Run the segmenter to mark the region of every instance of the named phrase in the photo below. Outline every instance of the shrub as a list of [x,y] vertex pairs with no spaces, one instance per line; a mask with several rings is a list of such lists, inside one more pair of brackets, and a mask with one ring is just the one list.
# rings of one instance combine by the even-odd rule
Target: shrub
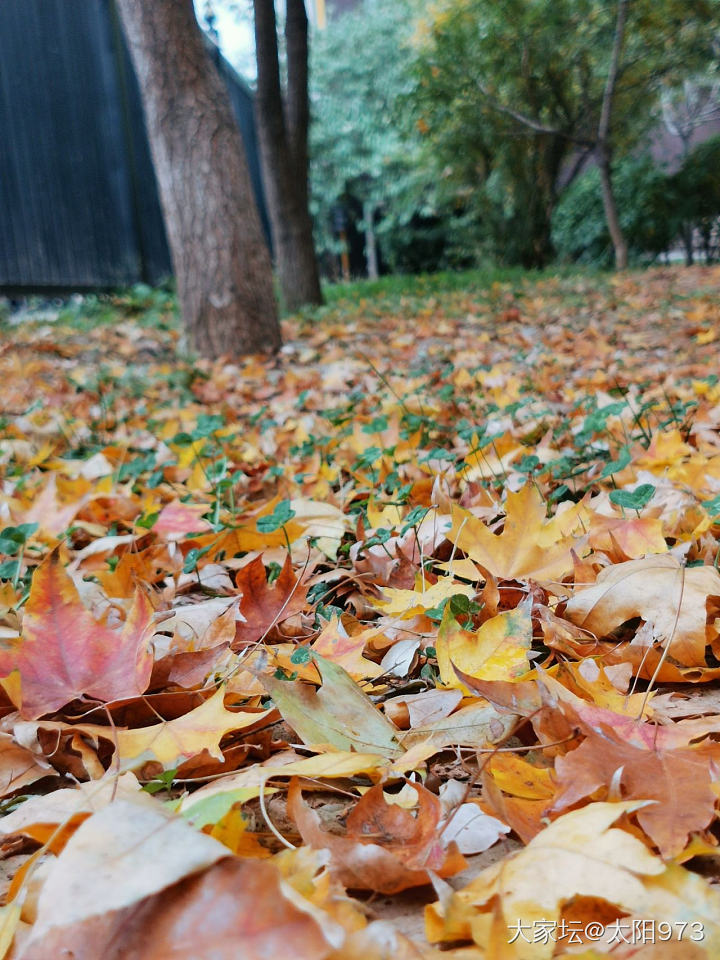
[[[676,184],[654,162],[648,154],[624,159],[617,164],[614,171],[614,183],[621,224],[626,237],[631,258],[636,261],[648,257],[655,257],[670,248],[679,228]],[[552,236],[558,255],[562,259],[611,267],[613,260],[613,250],[604,215],[599,172],[593,167],[579,176],[563,195],[553,215]]]

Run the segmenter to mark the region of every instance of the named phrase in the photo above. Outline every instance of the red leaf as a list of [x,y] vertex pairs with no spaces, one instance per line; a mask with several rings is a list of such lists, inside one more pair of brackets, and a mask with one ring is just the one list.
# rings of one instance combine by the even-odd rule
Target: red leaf
[[152,666],[152,657],[146,641],[152,626],[152,608],[146,596],[138,592],[122,630],[111,630],[105,623],[95,620],[82,604],[76,587],[60,562],[58,552],[54,551],[35,571],[22,625],[22,638],[9,648],[0,652],[0,675],[5,676],[17,669],[21,677],[22,703],[20,714],[30,721],[57,710],[78,697],[85,696],[105,702],[139,695],[147,688]]

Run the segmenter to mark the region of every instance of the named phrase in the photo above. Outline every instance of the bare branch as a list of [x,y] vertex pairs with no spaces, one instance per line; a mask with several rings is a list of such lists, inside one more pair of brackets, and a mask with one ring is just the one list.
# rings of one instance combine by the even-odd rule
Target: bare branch
[[538,133],[562,137],[581,146],[592,146],[592,142],[584,138],[579,138],[561,128],[547,125],[525,114],[499,102],[488,91],[478,80],[476,84],[480,92],[485,98],[489,107],[494,110],[510,117],[522,125]]

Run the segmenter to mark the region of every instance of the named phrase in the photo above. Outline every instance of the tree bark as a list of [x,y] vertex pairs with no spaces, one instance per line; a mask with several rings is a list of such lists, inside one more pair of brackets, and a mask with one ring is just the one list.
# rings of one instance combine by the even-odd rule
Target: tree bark
[[308,174],[308,138],[309,116],[308,85],[308,23],[304,0],[286,0],[287,91],[283,101],[279,66],[277,28],[274,0],[253,0],[257,65],[256,114],[264,178],[274,246],[283,300],[287,309],[293,311],[306,304],[319,304],[323,302],[312,233],[312,222],[309,210]]
[[618,0],[617,13],[612,52],[603,98],[597,136],[598,152],[598,163],[601,177],[603,204],[607,225],[614,248],[616,269],[622,270],[627,268],[628,258],[627,244],[620,223],[613,186],[611,165],[612,157],[610,134],[613,100],[619,71],[621,54],[624,41],[627,12],[629,0]]
[[601,181],[603,205],[607,227],[613,244],[616,269],[622,270],[627,268],[628,260],[627,244],[620,224],[618,211],[613,188],[611,166],[611,160],[609,152],[600,148],[598,163]]
[[252,190],[243,143],[225,87],[207,52],[189,0],[116,0],[139,83],[184,324],[193,347],[205,357],[275,351],[282,342],[273,289],[271,264]]
[[365,229],[365,253],[368,279],[377,279],[379,276],[377,245],[374,224],[375,205],[370,201],[365,201],[363,205],[363,217]]

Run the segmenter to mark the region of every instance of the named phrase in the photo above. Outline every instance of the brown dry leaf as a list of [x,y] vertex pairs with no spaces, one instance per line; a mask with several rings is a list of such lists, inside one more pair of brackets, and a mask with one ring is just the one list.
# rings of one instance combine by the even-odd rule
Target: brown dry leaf
[[[595,584],[579,591],[568,601],[565,613],[572,622],[602,638],[626,622],[638,617],[645,622],[650,636],[643,641],[639,654],[649,653],[654,642],[667,649],[670,663],[693,667],[706,667],[705,647],[719,635],[716,627],[707,624],[709,600],[720,601],[720,575],[714,567],[707,566],[686,568],[673,556],[653,556],[614,565],[601,571]],[[641,672],[646,677],[651,676],[657,660],[650,657]]]
[[396,805],[387,803],[380,785],[370,789],[354,807],[347,819],[347,836],[338,836],[322,830],[319,816],[304,803],[298,780],[292,780],[288,796],[288,810],[296,823],[305,843],[320,849],[329,849],[331,856],[331,872],[345,887],[391,894],[430,882],[428,869],[442,876],[449,876],[465,868],[466,862],[453,843],[446,850],[441,843],[438,826],[443,814],[439,800],[419,785],[411,784],[418,797],[417,817]]
[[[548,676],[542,676],[542,687],[554,696],[554,704],[585,736],[583,742],[567,753],[555,758],[555,772],[560,791],[550,809],[555,811],[567,809],[587,797],[604,798],[598,793],[621,790],[622,799],[654,801],[636,812],[638,822],[666,859],[677,856],[685,847],[690,833],[703,830],[713,819],[717,797],[712,787],[715,771],[720,763],[720,744],[709,740],[691,745],[689,741],[698,735],[696,724],[686,729],[680,724],[659,726],[586,703],[563,689],[559,683]],[[717,725],[707,722],[708,733]]]
[[18,791],[32,783],[47,776],[57,776],[56,772],[44,758],[35,754],[27,748],[16,743],[12,735],[0,731],[0,797],[4,797],[11,793]]
[[323,958],[344,939],[344,929],[285,886],[276,867],[268,863],[227,858],[227,849],[213,838],[197,832],[146,796],[134,801],[118,801],[90,818],[80,827],[51,868],[39,896],[37,917],[30,937],[18,955],[18,960],[44,960],[70,954],[78,960],[141,960],[158,960],[172,956],[199,956],[235,960],[241,944],[243,958],[281,956],[289,941],[297,958]]
[[639,823],[666,859],[676,856],[685,848],[690,833],[704,829],[713,819],[717,797],[711,786],[711,768],[720,762],[720,746],[716,744],[648,750],[613,737],[612,727],[602,726],[597,732],[586,730],[586,739],[573,752],[556,758],[555,769],[559,787],[563,788],[551,808],[556,811],[564,810],[585,798],[601,795],[619,782],[623,798],[655,801],[655,805],[639,810],[637,816]]
[[165,960],[171,957],[211,958],[215,960],[265,960],[287,956],[290,948],[293,960],[322,960],[331,956],[333,948],[343,941],[344,931],[329,918],[321,917],[285,884],[273,864],[255,859],[243,860],[228,857],[198,875],[192,875],[135,905],[50,929],[39,939],[35,936],[16,960],[53,960],[70,951],[74,960]]
[[268,584],[262,557],[258,557],[239,571],[236,578],[237,589],[242,593],[240,610],[245,622],[238,622],[236,628],[235,649],[258,641],[274,627],[303,610],[305,605],[308,586],[293,574],[291,558],[288,554],[278,577],[272,585]]

